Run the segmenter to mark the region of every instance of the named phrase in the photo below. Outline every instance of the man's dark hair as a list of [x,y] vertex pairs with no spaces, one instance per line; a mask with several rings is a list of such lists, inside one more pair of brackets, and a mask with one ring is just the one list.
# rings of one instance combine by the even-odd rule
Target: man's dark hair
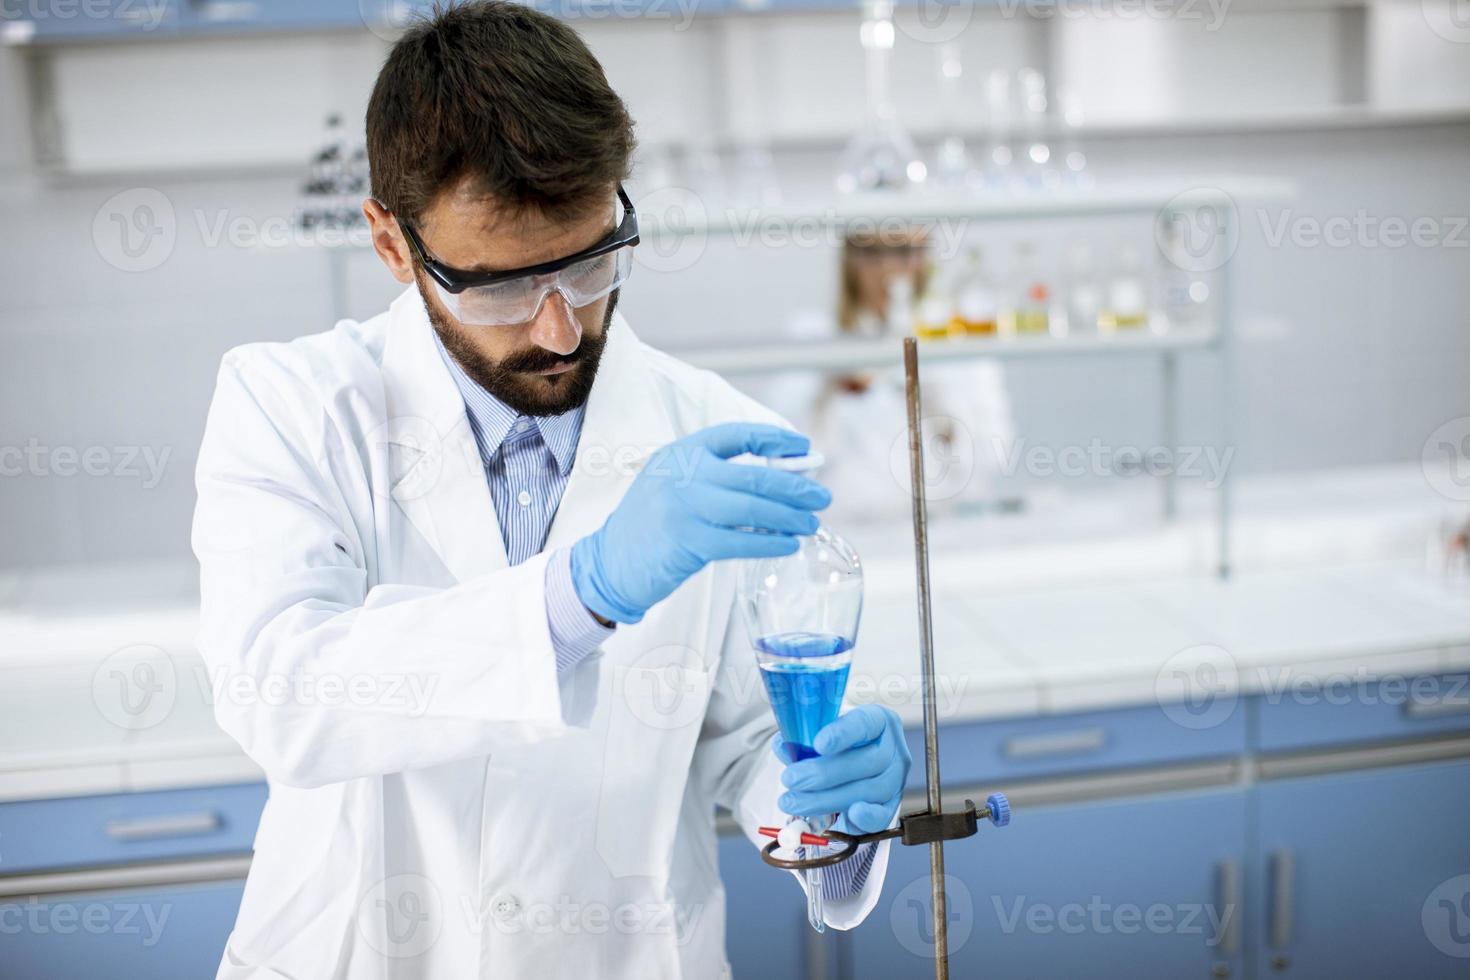
[[468,178],[471,188],[512,213],[539,212],[554,221],[577,220],[605,201],[616,182],[627,178],[634,146],[633,123],[624,103],[609,85],[601,66],[575,31],[555,18],[506,0],[482,0],[437,7],[432,17],[410,28],[392,49],[376,80],[365,118],[372,196],[402,221],[417,222],[439,193]]

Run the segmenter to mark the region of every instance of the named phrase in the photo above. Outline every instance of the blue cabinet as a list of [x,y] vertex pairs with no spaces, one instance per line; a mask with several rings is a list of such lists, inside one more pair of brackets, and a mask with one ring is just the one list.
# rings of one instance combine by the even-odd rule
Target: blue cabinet
[[176,790],[0,803],[0,897],[0,930],[0,979],[11,980],[63,980],[102,977],[143,977],[166,980],[214,976],[236,916],[244,887],[243,875],[268,787],[263,782]]
[[[1239,909],[1246,840],[1246,791],[1233,789],[1110,802],[1048,807],[1018,807],[1011,826],[946,845],[951,969],[954,976],[1075,977],[1104,978],[1241,976],[1243,930]],[[867,923],[850,934],[852,976],[864,980],[925,976],[932,968],[932,924],[927,847],[894,847],[882,899]]]
[[[944,726],[940,756],[942,782],[949,786],[1012,784],[1017,780],[1075,774],[1097,770],[1133,768],[1239,757],[1247,750],[1246,711],[1238,706],[1211,724],[1196,727],[1180,724],[1178,712],[1151,706]],[[905,733],[915,765],[910,774],[909,789],[922,789],[924,780],[922,730],[908,729]]]
[[154,980],[195,980],[214,976],[241,900],[243,881],[234,880],[149,889],[68,895],[51,898],[0,901],[0,975],[9,980],[95,980],[100,977],[133,977]]
[[1283,752],[1332,747],[1357,742],[1381,742],[1422,739],[1470,731],[1470,674],[1458,673],[1389,679],[1367,683],[1349,677],[1334,685],[1293,688],[1285,694],[1262,694],[1251,701],[1256,716],[1257,746],[1261,752]]
[[1464,978],[1470,971],[1470,836],[1465,815],[1470,806],[1470,762],[1460,761],[1265,782],[1255,790],[1260,847],[1251,873],[1253,918],[1258,932],[1256,977],[1337,980],[1346,977]]
[[264,782],[237,785],[27,801],[0,804],[0,874],[14,874],[82,866],[108,866],[250,851],[268,791]]

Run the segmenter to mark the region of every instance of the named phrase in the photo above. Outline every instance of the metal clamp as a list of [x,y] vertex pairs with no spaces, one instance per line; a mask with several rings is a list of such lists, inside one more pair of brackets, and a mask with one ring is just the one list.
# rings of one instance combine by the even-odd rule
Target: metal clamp
[[[780,847],[780,840],[773,840],[762,849],[762,858],[769,865],[788,870],[801,870],[828,867],[846,860],[855,854],[861,845],[897,838],[902,844],[912,846],[966,838],[977,833],[980,819],[988,819],[994,826],[1003,827],[1010,822],[1010,806],[1004,794],[995,792],[987,798],[985,807],[978,810],[972,800],[966,799],[964,811],[934,813],[928,810],[917,811],[899,816],[899,826],[874,833],[853,835],[831,829],[819,835],[802,834],[802,845],[826,847],[835,843],[846,845],[841,851],[810,858],[780,858],[774,854]],[[773,838],[778,836],[780,828],[762,826],[759,833]]]

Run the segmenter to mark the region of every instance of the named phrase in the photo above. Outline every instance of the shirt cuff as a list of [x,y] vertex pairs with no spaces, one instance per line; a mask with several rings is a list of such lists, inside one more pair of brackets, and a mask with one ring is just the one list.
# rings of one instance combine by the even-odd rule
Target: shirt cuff
[[563,548],[554,551],[546,566],[545,581],[546,613],[558,674],[574,667],[599,647],[614,631],[615,627],[607,627],[598,622],[578,597],[572,580],[569,549]]
[[[853,896],[861,891],[872,867],[879,843],[871,842],[859,846],[856,854],[840,863],[822,869],[822,893],[824,898],[836,901]],[[836,848],[812,847],[813,856],[823,856]],[[797,854],[804,858],[808,848],[800,847]]]

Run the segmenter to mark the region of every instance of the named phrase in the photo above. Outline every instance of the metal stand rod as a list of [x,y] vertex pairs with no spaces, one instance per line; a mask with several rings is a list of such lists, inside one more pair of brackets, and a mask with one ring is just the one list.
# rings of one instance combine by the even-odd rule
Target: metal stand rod
[[[1232,451],[1235,373],[1234,324],[1234,300],[1231,255],[1218,269],[1218,316],[1217,331],[1220,411],[1219,432],[1221,458],[1230,460],[1219,475],[1217,510],[1218,577],[1223,581],[1231,578],[1233,560],[1231,532],[1233,513],[1233,482],[1231,474],[1238,461]],[[1226,241],[1238,230],[1231,225],[1235,216],[1233,208],[1221,208],[1218,215],[1221,231],[1217,240]]]
[[1163,448],[1167,453],[1168,470],[1162,478],[1162,514],[1165,522],[1173,522],[1178,514],[1177,493],[1178,480],[1177,475],[1179,456],[1178,434],[1179,430],[1178,373],[1176,352],[1168,350],[1161,357],[1161,414],[1163,430],[1162,435]]
[[[916,564],[922,687],[924,710],[925,778],[929,812],[937,817],[942,811],[938,750],[937,719],[927,536],[927,523],[922,441],[917,341],[910,337],[903,340],[906,398]],[[948,980],[947,903],[942,839],[930,842],[930,866],[932,895],[935,973],[937,980]]]

